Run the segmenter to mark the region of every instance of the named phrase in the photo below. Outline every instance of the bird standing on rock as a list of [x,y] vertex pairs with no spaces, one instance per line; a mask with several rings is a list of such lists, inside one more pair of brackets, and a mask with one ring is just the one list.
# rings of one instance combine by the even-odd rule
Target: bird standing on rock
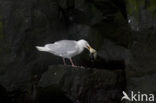
[[96,50],[92,48],[86,40],[85,40],[82,39],[77,41],[73,40],[63,40],[57,41],[51,44],[46,44],[46,45],[42,47],[43,46],[36,46],[37,50],[51,53],[57,56],[59,56],[63,58],[64,65],[66,65],[65,58],[68,58],[70,61],[72,65],[72,67],[78,67],[75,65],[74,64],[72,60],[72,56],[73,57],[81,53],[85,48],[88,49],[91,54],[93,54],[94,58],[96,58]]

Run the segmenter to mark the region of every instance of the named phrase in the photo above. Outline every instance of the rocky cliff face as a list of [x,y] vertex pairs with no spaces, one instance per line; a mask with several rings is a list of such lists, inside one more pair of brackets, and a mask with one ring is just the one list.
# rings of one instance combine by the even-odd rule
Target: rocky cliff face
[[[156,31],[155,24],[156,26],[155,17],[155,0],[143,0],[141,1],[135,0],[59,0],[0,0],[0,79],[0,90],[2,94],[2,99],[10,102],[18,103],[43,102],[45,98],[50,101],[57,101],[60,97],[68,103],[73,102],[88,103],[101,103],[105,102],[116,103],[120,102],[121,91],[123,90],[130,91],[131,90],[155,93],[155,87],[156,85],[154,81],[156,71],[155,70],[156,65],[155,50],[156,39],[155,35]],[[82,65],[86,69],[78,68],[74,68],[61,66],[62,63],[61,58],[55,56],[48,53],[38,52],[35,48],[36,45],[42,45],[62,39],[73,39],[78,40],[84,38],[98,51],[98,58],[94,61],[90,61],[87,50],[80,55],[74,58],[74,62],[78,65]]]
[[143,92],[151,93],[155,94],[156,93],[154,87],[156,85],[154,81],[153,80],[155,77],[155,69],[154,69],[156,66],[155,62],[156,62],[155,54],[156,46],[155,48],[156,41],[155,43],[156,38],[155,33],[156,33],[156,29],[155,8],[156,2],[153,0],[150,1],[146,0],[139,1],[135,0],[126,0],[127,10],[128,18],[128,22],[132,30],[132,34],[134,38],[133,42],[132,43],[129,48],[131,50],[132,56],[132,62],[130,67],[126,69],[127,77],[127,90],[133,90],[137,91],[140,90]]
[[124,88],[125,90],[125,78],[124,71],[122,70],[116,70],[112,71],[108,70],[100,70],[92,68],[72,68],[69,66],[63,67],[65,66],[50,66],[48,70],[43,74],[41,80],[40,78],[39,86],[43,87],[41,88],[46,88],[54,85],[58,85],[65,93],[74,103],[87,103],[85,102],[94,103],[101,103],[108,102],[113,103],[120,102],[120,99],[122,95],[121,93]]

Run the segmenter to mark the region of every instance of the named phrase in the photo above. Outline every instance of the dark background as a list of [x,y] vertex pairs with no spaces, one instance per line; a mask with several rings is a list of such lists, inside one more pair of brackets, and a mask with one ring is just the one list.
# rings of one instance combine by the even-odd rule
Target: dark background
[[[120,103],[123,90],[127,92],[134,91],[139,91],[142,93],[151,93],[156,94],[156,14],[156,0],[0,0],[0,101],[12,103],[41,103],[45,102],[56,103],[62,102],[67,103]],[[90,60],[86,50],[81,54],[73,58],[75,64],[84,66],[86,68],[73,68],[70,66],[63,66],[62,59],[48,53],[38,52],[35,48],[36,44],[42,46],[47,43],[51,43],[62,39],[68,39],[75,40],[84,39],[88,41],[92,47],[96,49],[98,53],[97,59],[93,61]]]

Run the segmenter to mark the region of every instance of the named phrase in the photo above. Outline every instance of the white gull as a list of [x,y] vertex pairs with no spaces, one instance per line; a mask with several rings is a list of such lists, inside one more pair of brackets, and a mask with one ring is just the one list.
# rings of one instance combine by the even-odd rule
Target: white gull
[[46,44],[46,45],[42,47],[43,46],[36,46],[36,48],[40,51],[48,52],[54,54],[54,55],[59,56],[63,58],[64,65],[66,65],[65,60],[65,58],[68,58],[70,61],[73,67],[76,67],[73,62],[72,60],[72,56],[73,57],[81,53],[85,48],[89,50],[89,52],[93,54],[94,58],[96,57],[96,50],[92,48],[86,40],[84,40],[82,39],[77,41],[73,40],[63,40],[57,41],[51,44]]

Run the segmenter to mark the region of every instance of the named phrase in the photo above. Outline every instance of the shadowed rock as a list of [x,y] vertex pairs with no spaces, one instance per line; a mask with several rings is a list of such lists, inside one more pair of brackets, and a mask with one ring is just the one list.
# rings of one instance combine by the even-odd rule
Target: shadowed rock
[[49,86],[53,87],[53,85],[56,85],[65,92],[66,95],[75,103],[100,103],[109,102],[113,103],[114,102],[116,103],[117,101],[119,102],[121,97],[121,93],[124,88],[125,84],[125,78],[123,74],[124,74],[122,70],[116,70],[112,71],[108,70],[101,70],[95,69],[83,68],[77,67],[79,68],[74,68],[69,66],[64,66],[58,65],[54,66],[50,66],[48,70],[43,74],[38,85],[44,88],[51,87]]

